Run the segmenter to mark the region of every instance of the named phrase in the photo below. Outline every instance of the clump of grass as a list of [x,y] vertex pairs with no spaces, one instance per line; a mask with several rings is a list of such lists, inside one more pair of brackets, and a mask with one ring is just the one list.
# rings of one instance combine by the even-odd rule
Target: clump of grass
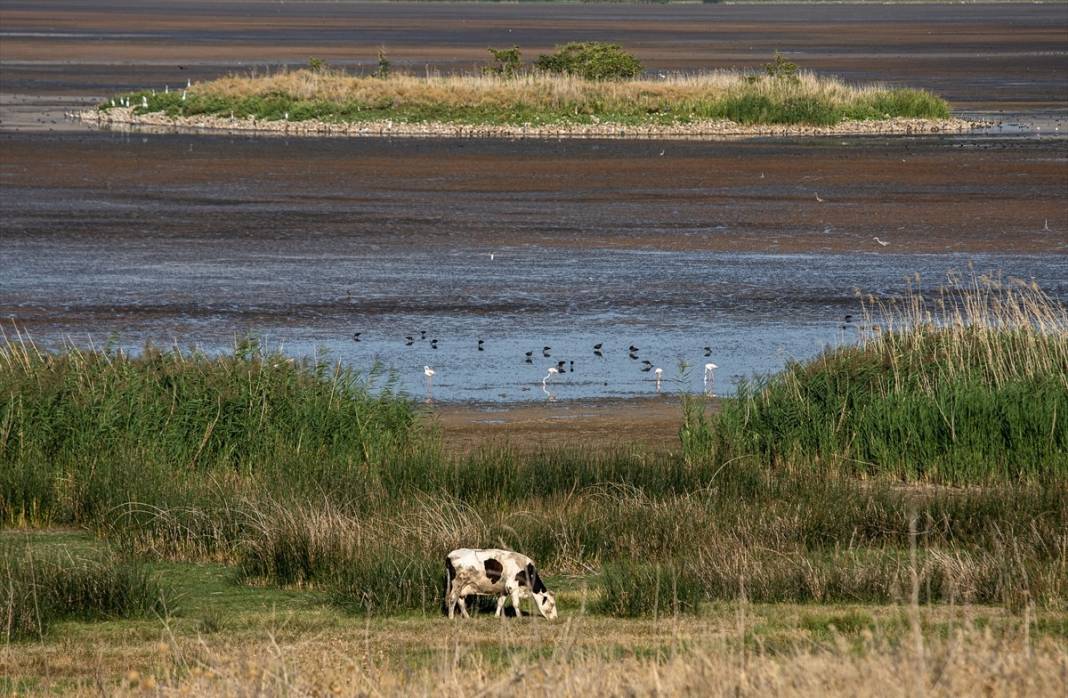
[[214,357],[147,346],[140,354],[69,347],[62,353],[47,353],[22,340],[0,344],[0,522],[34,518],[40,523],[89,521],[118,504],[129,502],[166,503],[187,490],[196,473],[239,474],[285,482],[288,488],[315,487],[320,479],[340,479],[390,458],[412,445],[417,418],[410,402],[391,393],[388,386],[377,396],[369,390],[368,379],[339,364],[319,359],[299,361],[263,349],[251,341],[240,344],[232,355]]
[[1068,313],[1033,284],[976,277],[966,282],[955,280],[931,300],[910,287],[901,299],[885,301],[869,298],[864,301],[863,333],[857,344],[831,348],[811,361],[789,363],[783,372],[740,384],[737,394],[716,416],[706,419],[699,403],[689,403],[682,438],[690,458],[710,457],[720,463],[746,457],[771,466],[867,475],[889,474],[899,478],[962,484],[1063,476],[1068,470],[1068,429],[1063,428],[1063,415],[1068,414]]
[[[947,119],[951,112],[943,99],[923,90],[890,88],[878,85],[855,86],[803,71],[787,77],[724,71],[668,77],[662,80],[589,80],[578,76],[537,73],[515,75],[493,74],[419,77],[393,74],[385,79],[322,69],[286,71],[266,76],[232,76],[196,85],[183,92],[156,93],[140,92],[127,96],[136,113],[163,112],[173,117],[212,116],[298,121],[315,120],[350,123],[382,121],[490,125],[563,125],[574,124],[667,125],[727,119],[742,124],[791,124],[832,125],[843,121],[897,118]],[[111,109],[111,101],[100,108]]]
[[601,574],[601,590],[597,608],[600,612],[617,617],[634,617],[646,615],[669,615],[683,613],[698,613],[706,593],[698,577],[685,566],[670,561],[665,563],[633,563],[615,562],[604,565]]
[[143,565],[125,560],[106,552],[77,557],[67,554],[34,552],[29,546],[7,542],[0,545],[0,633],[7,641],[43,638],[52,624],[62,620],[95,620],[144,616],[164,612],[161,588]]

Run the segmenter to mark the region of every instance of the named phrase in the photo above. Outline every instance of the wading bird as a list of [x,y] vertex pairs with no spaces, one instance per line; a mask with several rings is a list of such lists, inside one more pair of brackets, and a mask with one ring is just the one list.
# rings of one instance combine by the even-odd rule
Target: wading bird
[[603,343],[598,343],[593,346],[594,350],[599,352],[600,351],[601,351],[603,347]]
[[815,193],[815,197],[816,201],[821,203],[825,200],[821,198],[818,193]]
[[884,247],[889,245],[890,243],[886,241],[881,240],[878,236],[873,236],[873,240],[879,244],[879,245]]
[[654,372],[655,373],[656,387],[656,391],[659,393],[661,389],[661,382],[662,378],[663,370],[662,368],[656,368]]
[[435,371],[428,366],[426,364],[424,367],[424,374],[426,378],[427,394],[428,400],[430,400],[432,396],[432,381]]
[[554,367],[548,368],[546,376],[542,379],[543,388],[546,388],[549,380],[555,375],[559,373],[558,369]]
[[360,336],[363,332],[354,332],[352,337],[355,342],[359,342],[361,341]]
[[704,367],[704,387],[706,395],[710,396],[714,396],[713,386],[714,388],[714,375],[715,369],[719,367],[713,363],[706,363]]
[[430,344],[432,349],[437,349],[438,340],[436,338],[431,340]]
[[478,346],[477,344],[478,351],[484,351],[484,340],[480,339],[478,341]]
[[711,356],[712,351],[710,346],[706,346],[703,348],[704,352],[704,356],[707,357]]

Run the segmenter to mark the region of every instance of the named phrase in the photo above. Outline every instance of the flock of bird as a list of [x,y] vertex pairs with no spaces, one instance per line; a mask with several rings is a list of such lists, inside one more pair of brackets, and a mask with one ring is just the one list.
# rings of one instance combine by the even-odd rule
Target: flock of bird
[[[557,375],[575,371],[575,361],[559,359],[555,366],[550,366],[541,381],[543,390],[553,399],[547,387],[552,378]],[[656,391],[660,393],[663,377],[663,369],[654,365],[649,359],[640,359],[642,372],[651,372],[655,375]],[[705,394],[713,396],[714,373],[718,366],[708,361],[704,366],[703,379]],[[428,400],[432,397],[432,381],[437,372],[428,365],[424,365],[423,373],[425,377]],[[640,348],[631,343],[626,350],[629,358],[635,361],[639,360]],[[592,345],[592,353],[599,358],[603,358],[605,351],[603,341]],[[533,365],[535,350],[525,351],[524,363]],[[541,354],[543,358],[551,358],[552,346],[542,346]],[[414,335],[406,335],[405,346],[413,346],[417,340]],[[485,339],[477,339],[477,351],[485,351]],[[428,341],[432,350],[438,349],[439,339],[432,338]],[[352,338],[354,342],[362,342],[362,332],[354,332]],[[703,351],[706,358],[711,356],[712,350],[710,346],[704,346]],[[427,331],[420,331],[419,341],[427,341]]]

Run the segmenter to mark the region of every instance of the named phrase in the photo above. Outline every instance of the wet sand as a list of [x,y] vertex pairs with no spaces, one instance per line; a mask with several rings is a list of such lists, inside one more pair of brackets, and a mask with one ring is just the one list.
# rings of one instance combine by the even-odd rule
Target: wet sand
[[806,69],[837,74],[849,81],[883,81],[932,89],[966,112],[1068,112],[1068,51],[1063,40],[1068,11],[1063,4],[810,5],[768,4],[742,5],[624,5],[295,2],[122,0],[84,3],[68,0],[46,3],[6,0],[0,3],[0,91],[10,94],[102,96],[139,87],[175,86],[232,72],[305,64],[311,55],[347,67],[373,67],[379,47],[385,46],[395,66],[415,70],[470,70],[486,62],[486,46],[521,45],[528,60],[567,40],[615,41],[634,51],[652,71],[760,67],[777,49]]

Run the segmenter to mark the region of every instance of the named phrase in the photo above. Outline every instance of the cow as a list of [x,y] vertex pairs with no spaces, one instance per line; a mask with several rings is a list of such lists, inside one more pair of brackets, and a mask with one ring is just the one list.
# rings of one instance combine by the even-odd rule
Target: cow
[[511,551],[499,549],[463,549],[452,550],[446,557],[445,603],[447,615],[451,620],[458,605],[463,617],[469,617],[466,606],[465,597],[472,594],[498,595],[496,616],[501,617],[507,600],[510,595],[513,607],[518,615],[520,599],[528,596],[533,597],[540,613],[550,621],[558,618],[554,594],[546,589],[532,560],[527,556]]

